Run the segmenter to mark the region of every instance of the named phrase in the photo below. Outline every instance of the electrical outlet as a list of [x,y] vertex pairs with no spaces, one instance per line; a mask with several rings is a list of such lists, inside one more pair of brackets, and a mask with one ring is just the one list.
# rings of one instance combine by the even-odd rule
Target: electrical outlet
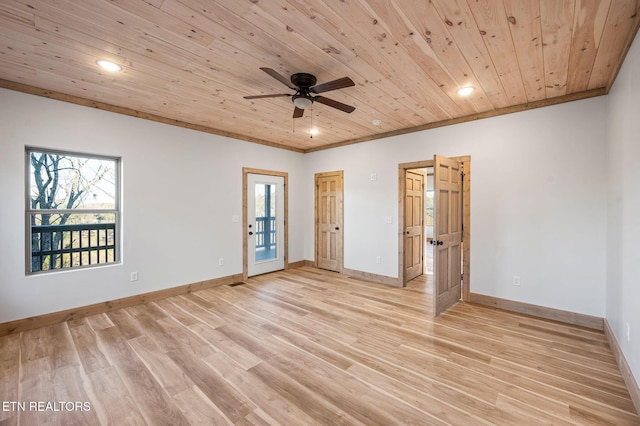
[[381,256],[377,256],[376,258],[376,262],[377,264],[381,264]]
[[513,276],[513,285],[516,286],[520,286],[521,281],[520,276]]
[[131,272],[130,275],[130,281],[133,282],[138,281],[139,277],[138,276],[138,272]]
[[223,258],[219,258],[218,260],[218,264],[219,266],[223,266],[224,264],[224,260]]
[[627,342],[630,342],[631,334],[630,328],[630,324],[628,323],[626,323],[626,338]]
[[375,173],[371,173],[370,176],[370,180],[372,181],[376,181],[377,179],[377,174]]

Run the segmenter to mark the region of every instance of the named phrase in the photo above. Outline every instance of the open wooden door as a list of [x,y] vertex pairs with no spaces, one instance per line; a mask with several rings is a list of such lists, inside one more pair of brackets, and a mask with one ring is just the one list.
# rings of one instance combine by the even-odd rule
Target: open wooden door
[[315,175],[316,187],[316,237],[315,241],[316,249],[316,267],[342,273],[343,264],[343,171],[320,173]]
[[424,193],[425,175],[423,171],[417,169],[415,170],[406,170],[405,177],[405,201],[404,206],[405,210],[404,221],[404,248],[405,282],[409,281],[423,273],[424,231]]
[[461,299],[461,272],[462,238],[463,233],[462,224],[462,174],[461,165],[458,161],[436,155],[434,159],[435,163],[434,173],[435,207],[435,226],[433,243],[434,247],[434,315],[436,316],[443,312]]

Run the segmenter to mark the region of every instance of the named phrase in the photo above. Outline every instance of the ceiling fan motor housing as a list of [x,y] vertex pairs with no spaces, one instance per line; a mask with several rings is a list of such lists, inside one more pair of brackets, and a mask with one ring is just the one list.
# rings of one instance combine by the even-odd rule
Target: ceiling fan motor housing
[[309,108],[312,104],[314,100],[310,92],[309,88],[315,85],[317,81],[316,77],[307,73],[296,73],[291,76],[291,82],[300,89],[293,95],[292,100],[294,104],[297,108],[304,109]]
[[317,84],[317,80],[314,75],[306,73],[295,73],[290,78],[292,83],[296,86],[300,88],[305,88],[307,89]]

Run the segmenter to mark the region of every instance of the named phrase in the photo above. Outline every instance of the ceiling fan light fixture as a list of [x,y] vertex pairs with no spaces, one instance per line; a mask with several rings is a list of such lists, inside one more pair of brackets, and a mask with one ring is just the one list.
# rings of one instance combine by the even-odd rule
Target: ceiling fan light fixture
[[304,109],[308,108],[312,105],[313,101],[311,98],[304,95],[294,95],[293,98],[293,102],[296,107],[300,109]]
[[458,89],[456,93],[461,96],[467,96],[471,94],[471,93],[475,91],[475,88],[471,86],[466,86],[468,87],[463,87],[459,89]]

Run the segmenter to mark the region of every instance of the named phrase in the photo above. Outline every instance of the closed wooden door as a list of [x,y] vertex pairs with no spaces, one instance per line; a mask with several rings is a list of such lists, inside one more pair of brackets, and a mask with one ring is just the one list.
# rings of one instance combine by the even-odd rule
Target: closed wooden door
[[405,186],[404,221],[405,227],[404,231],[405,281],[409,281],[423,273],[424,231],[424,194],[425,176],[423,171],[417,170],[407,170],[405,174]]
[[433,243],[434,247],[434,315],[439,315],[461,299],[462,224],[462,172],[460,162],[436,155],[435,159],[434,178],[435,226]]
[[315,174],[316,190],[316,237],[315,241],[316,249],[316,267],[338,272],[342,272],[343,264],[343,171]]

